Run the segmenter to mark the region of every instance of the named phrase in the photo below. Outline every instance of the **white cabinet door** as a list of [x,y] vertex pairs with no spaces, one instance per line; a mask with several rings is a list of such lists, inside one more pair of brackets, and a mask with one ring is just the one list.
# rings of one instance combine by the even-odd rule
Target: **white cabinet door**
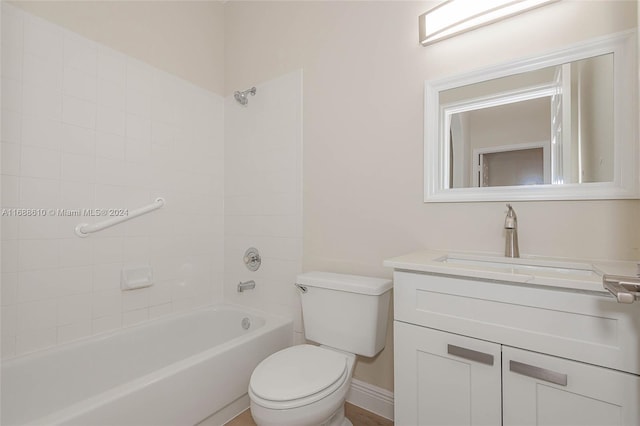
[[549,425],[604,426],[624,425],[633,426],[640,425],[640,377],[635,375],[592,365],[504,346],[503,351],[503,426]]
[[501,425],[501,358],[500,345],[401,322],[394,320],[395,346],[394,356],[395,376],[395,424],[399,426],[431,425],[438,426],[488,425],[492,426]]

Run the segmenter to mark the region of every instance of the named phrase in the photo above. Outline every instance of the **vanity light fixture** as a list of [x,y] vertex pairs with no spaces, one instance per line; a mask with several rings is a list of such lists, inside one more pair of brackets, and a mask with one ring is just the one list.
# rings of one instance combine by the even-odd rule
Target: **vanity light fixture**
[[558,0],[446,0],[423,14],[419,16],[419,25],[420,43],[424,46],[491,23],[513,16]]

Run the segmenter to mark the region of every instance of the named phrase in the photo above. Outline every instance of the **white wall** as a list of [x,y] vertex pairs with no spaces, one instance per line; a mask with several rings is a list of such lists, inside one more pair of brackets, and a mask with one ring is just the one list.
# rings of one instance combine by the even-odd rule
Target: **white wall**
[[[101,218],[52,216],[40,217],[2,216],[2,357],[7,357],[141,322],[156,317],[222,299],[223,213],[223,99],[217,95],[13,7],[2,4],[2,208],[74,209],[79,208],[135,208],[148,204],[158,196],[166,197],[166,208],[82,239],[72,232],[78,222],[93,223]],[[119,288],[122,266],[148,263],[154,268],[155,285],[147,289],[123,293]]]
[[[302,72],[297,70],[257,85],[256,96],[250,96],[247,106],[241,106],[231,94],[225,98],[225,265],[224,294],[226,301],[289,316],[294,315],[296,340],[301,341],[302,327],[299,314],[299,298],[293,285],[302,268]],[[259,249],[263,262],[259,270],[254,272],[248,270],[242,261],[245,251],[251,246]],[[241,293],[236,292],[238,281],[256,280],[256,289]],[[243,90],[249,88],[243,86],[234,89]]]
[[[324,2],[228,2],[225,6],[225,93],[301,68],[304,72],[304,270],[315,269],[391,277],[391,271],[382,267],[382,259],[424,248],[501,252],[504,248],[504,203],[424,204],[423,199],[423,81],[454,74],[563,46],[574,42],[636,26],[636,2],[564,1],[548,5],[521,16],[426,47],[418,45],[417,17],[436,2],[416,1]],[[640,201],[514,202],[519,217],[521,253],[538,255],[631,259],[640,257]],[[386,349],[376,360],[359,360],[355,377],[390,390],[393,386],[391,336]]]

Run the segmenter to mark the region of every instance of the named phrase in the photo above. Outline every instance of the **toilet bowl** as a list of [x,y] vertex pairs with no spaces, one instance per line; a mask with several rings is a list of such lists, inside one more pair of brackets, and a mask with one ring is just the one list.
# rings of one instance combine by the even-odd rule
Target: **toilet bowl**
[[350,386],[355,359],[355,355],[329,348],[304,344],[284,349],[265,359],[254,371],[250,380],[249,393],[251,401],[251,411],[255,422],[261,426],[351,426],[349,420],[344,417],[344,402]]
[[275,353],[263,360],[255,369],[251,377],[248,391],[251,402],[251,411],[254,421],[260,426],[351,426],[351,422],[344,416],[344,405],[349,388],[357,355],[373,357],[384,348],[392,281],[384,279],[322,272],[310,272],[296,276],[296,286],[300,293],[306,338],[321,345],[317,346],[308,344],[293,346]]

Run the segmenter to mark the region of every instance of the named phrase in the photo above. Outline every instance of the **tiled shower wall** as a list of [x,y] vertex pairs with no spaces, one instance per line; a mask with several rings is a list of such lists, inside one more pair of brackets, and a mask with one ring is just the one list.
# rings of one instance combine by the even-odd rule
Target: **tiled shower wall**
[[[302,271],[302,69],[257,85],[256,96],[250,96],[247,106],[239,105],[231,95],[225,99],[225,269],[224,295],[226,301],[293,317],[297,341],[302,341],[299,300],[294,284],[295,276]],[[262,265],[258,271],[248,271],[243,262],[244,251],[250,247],[258,248],[262,257]],[[255,280],[256,289],[237,293],[238,281]]]
[[[224,225],[223,197],[224,157],[223,142],[224,100],[219,96],[3,3],[2,8],[2,271],[2,357],[8,357],[145,321],[166,314],[222,300]],[[166,198],[165,208],[83,239],[73,233],[76,223],[100,221],[94,217],[66,217],[50,209],[132,209],[151,203],[158,195]],[[123,267],[151,264],[156,284],[149,288],[126,292],[120,291],[120,272]],[[47,216],[16,216],[15,208],[45,209]]]

